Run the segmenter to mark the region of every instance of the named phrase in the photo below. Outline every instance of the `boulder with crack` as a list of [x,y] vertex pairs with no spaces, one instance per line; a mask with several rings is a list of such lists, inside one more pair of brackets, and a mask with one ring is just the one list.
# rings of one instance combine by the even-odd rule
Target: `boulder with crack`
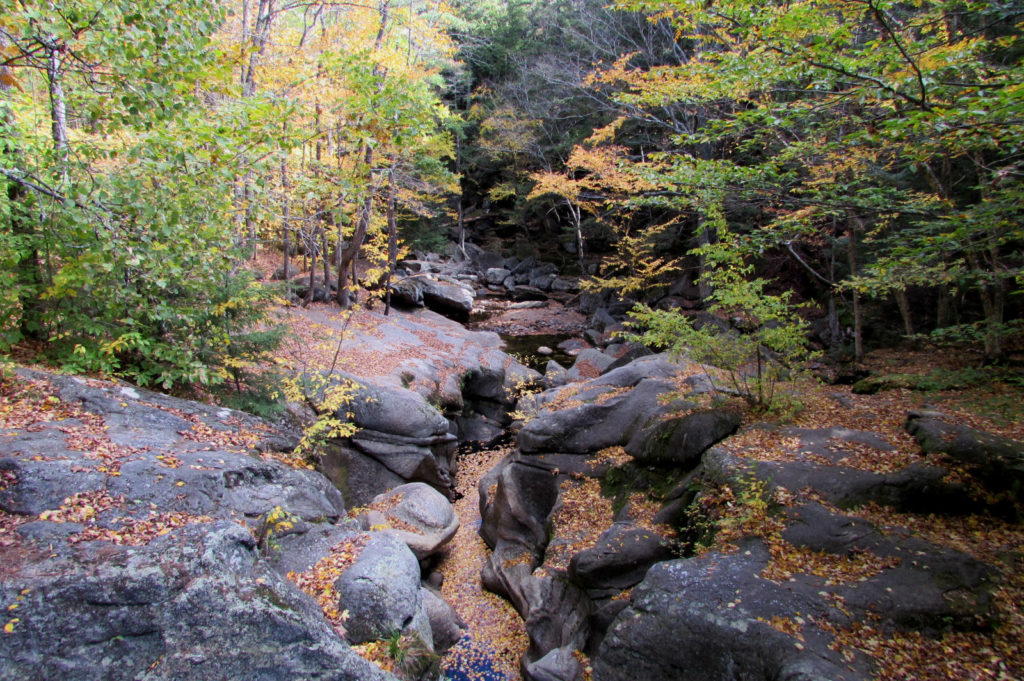
[[642,358],[598,378],[545,391],[524,406],[538,412],[518,433],[518,447],[524,453],[558,452],[581,454],[596,452],[609,447],[626,445],[633,436],[662,415],[688,405],[680,403],[665,404],[661,398],[674,394],[678,388],[671,380],[680,367],[662,355]]
[[1024,443],[984,432],[956,422],[940,412],[914,411],[907,416],[906,429],[915,439],[925,453],[941,452],[966,465],[973,475],[994,492],[1011,494],[1019,501],[1024,501]]
[[348,640],[357,643],[383,639],[395,634],[415,633],[429,648],[433,646],[432,630],[421,592],[420,567],[415,556],[404,542],[388,532],[373,532],[353,564],[343,571],[334,584],[339,596],[339,610],[349,612],[349,618],[345,626]]
[[457,443],[456,437],[449,432],[449,421],[420,394],[406,388],[373,383],[339,371],[334,377],[334,381],[349,380],[355,386],[351,401],[338,409],[337,418],[351,421],[359,430],[347,440],[329,442],[322,457],[322,468],[354,505],[366,504],[376,495],[409,481],[423,481],[448,496],[452,494],[451,466]]
[[450,501],[430,486],[423,483],[408,483],[376,497],[365,514],[363,521],[367,528],[384,528],[407,545],[411,549],[418,560],[422,561],[440,552],[455,535],[459,527],[459,520]]

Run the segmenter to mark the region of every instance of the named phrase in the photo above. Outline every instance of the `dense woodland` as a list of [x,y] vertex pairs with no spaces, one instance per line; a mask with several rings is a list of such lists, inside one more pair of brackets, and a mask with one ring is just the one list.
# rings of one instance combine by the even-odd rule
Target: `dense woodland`
[[471,239],[507,250],[543,242],[564,253],[564,269],[585,274],[588,287],[651,305],[637,311],[651,343],[707,345],[667,294],[680,280],[699,287],[706,307],[732,319],[750,342],[729,352],[797,360],[822,347],[839,360],[858,361],[872,344],[907,341],[978,346],[989,362],[1005,362],[1020,332],[1024,253],[1024,9],[1014,0],[806,0],[801,2],[588,0],[371,0],[365,4],[279,0],[76,0],[44,4],[4,0],[0,17],[0,182],[0,350],[33,343],[66,368],[110,373],[165,387],[225,382],[272,348],[278,332],[265,322],[279,292],[255,280],[247,262],[259,247],[277,248],[286,279],[304,266],[345,282],[354,279],[356,259],[370,263],[336,301],[348,306],[361,288],[378,289],[407,249],[436,250]]

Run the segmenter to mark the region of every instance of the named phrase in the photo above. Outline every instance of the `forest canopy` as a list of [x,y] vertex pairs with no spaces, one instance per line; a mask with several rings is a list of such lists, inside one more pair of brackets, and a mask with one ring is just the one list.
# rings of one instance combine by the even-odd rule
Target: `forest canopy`
[[451,115],[442,101],[442,71],[452,63],[445,5],[381,2],[369,5],[323,3],[167,1],[121,2],[77,0],[59,5],[4,1],[0,22],[2,155],[0,169],[4,183],[0,320],[4,346],[28,338],[48,341],[52,353],[69,368],[122,374],[144,383],[217,383],[272,342],[273,331],[263,322],[272,292],[255,282],[245,263],[259,245],[276,242],[288,253],[300,250],[344,273],[362,246],[381,252],[382,214],[372,205],[380,196],[414,219],[435,215],[454,186],[449,168]]
[[[301,252],[314,275],[339,281],[337,302],[347,306],[357,257],[372,263],[358,284],[373,285],[393,269],[403,245],[434,248],[465,239],[465,214],[483,215],[498,234],[545,233],[572,255],[565,264],[591,276],[589,286],[656,307],[680,278],[697,285],[708,306],[750,317],[766,297],[820,321],[817,336],[863,357],[866,307],[899,317],[902,336],[928,335],[934,342],[976,342],[994,362],[1020,330],[1024,187],[1024,10],[1013,1],[804,0],[799,2],[586,0],[299,2],[272,0],[25,3],[0,0],[0,182],[0,348],[40,340],[63,365],[165,385],[223,382],[273,344],[272,290],[254,279],[247,263],[257,248],[279,248],[284,279],[296,274],[289,257]],[[678,323],[679,312],[664,304],[656,312]]]
[[[980,342],[989,360],[1002,357],[1004,340],[1020,333],[1020,291],[1022,280],[1022,12],[1020,5],[1010,2],[618,2],[613,11],[592,4],[587,11],[594,15],[620,17],[620,25],[636,28],[603,36],[621,35],[613,56],[592,62],[577,91],[590,97],[589,135],[555,163],[535,164],[532,190],[520,192],[533,203],[519,204],[523,212],[543,210],[544,202],[578,238],[599,245],[609,239],[618,252],[606,258],[601,280],[617,290],[644,292],[647,302],[691,270],[710,296],[709,249],[742,250],[744,258],[735,265],[757,264],[759,272],[777,275],[778,284],[827,310],[825,331],[835,342],[850,326],[855,359],[863,357],[863,299],[892,307],[904,335],[929,334],[931,341]],[[621,16],[644,16],[648,26],[621,23]]]

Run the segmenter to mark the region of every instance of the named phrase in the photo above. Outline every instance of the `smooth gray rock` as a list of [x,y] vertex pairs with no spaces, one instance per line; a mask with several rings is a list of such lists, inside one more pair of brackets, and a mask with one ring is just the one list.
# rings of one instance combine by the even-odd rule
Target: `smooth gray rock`
[[741,421],[740,414],[732,410],[710,409],[691,413],[681,417],[662,420],[636,434],[626,446],[626,450],[637,462],[691,468],[697,465],[703,452],[716,443],[735,432]]
[[942,452],[968,465],[973,474],[994,491],[1012,491],[1019,500],[1024,500],[1024,443],[998,436],[960,424],[950,422],[946,416],[933,412],[911,412],[907,418],[906,429],[915,439],[925,453]]
[[537,274],[531,273],[528,282],[528,286],[543,291],[548,291],[552,290],[552,284],[556,281],[557,277],[555,274]]
[[339,610],[348,610],[349,618],[345,625],[348,639],[355,644],[385,638],[396,632],[415,631],[428,645],[432,645],[432,637],[420,590],[420,571],[417,559],[405,543],[389,532],[374,532],[354,563],[341,574],[334,584],[339,594]]
[[[323,276],[315,276],[313,282],[313,294],[311,299],[315,302],[326,302],[332,299],[337,290],[337,283],[335,279],[331,278],[325,288]],[[289,286],[293,296],[298,299],[305,299],[309,293],[310,287],[310,282],[308,274],[291,279]]]
[[635,432],[646,425],[650,420],[667,411],[668,407],[661,403],[661,396],[673,392],[674,386],[664,381],[644,379],[627,392],[616,394],[612,386],[603,385],[588,395],[581,394],[576,397],[585,403],[567,410],[543,411],[523,427],[518,436],[518,446],[523,453],[557,452],[576,453],[593,453],[609,447],[627,444]]
[[653,564],[672,558],[672,553],[666,540],[655,532],[626,523],[616,523],[601,535],[594,547],[579,552],[570,560],[569,573],[572,579],[596,596],[612,595],[639,583]]
[[450,459],[454,452],[456,442],[454,436],[448,434],[427,440],[433,444],[427,445],[415,444],[399,436],[392,436],[372,431],[360,431],[349,440],[356,449],[379,462],[406,481],[423,481],[446,493],[451,490]]
[[459,528],[459,520],[450,501],[430,486],[423,483],[410,483],[398,487],[373,499],[373,507],[380,510],[381,520],[391,526],[388,532],[404,542],[420,561],[436,554],[450,542]]
[[611,357],[600,350],[592,348],[588,348],[581,351],[577,356],[573,366],[567,373],[567,379],[570,381],[577,381],[583,379],[595,378],[601,375],[609,366],[615,362],[615,358]]
[[529,274],[538,264],[537,257],[530,255],[511,268],[512,273],[516,275],[523,274]]
[[394,306],[404,307],[420,307],[424,305],[423,294],[423,287],[418,277],[410,277],[393,282],[390,286],[391,302]]
[[423,300],[425,305],[431,309],[441,314],[460,321],[466,320],[473,307],[475,296],[474,290],[455,279],[438,275],[424,277],[423,288]]
[[529,661],[541,659],[553,650],[564,648],[582,650],[590,634],[591,601],[579,587],[560,577],[547,576],[531,576],[523,579],[520,584],[525,606],[521,613],[524,618],[530,642],[525,659]]
[[491,446],[504,436],[505,430],[501,424],[481,415],[459,416],[455,419],[458,428],[460,442],[475,442],[480,443],[484,446]]
[[[603,373],[607,373],[629,364],[635,360],[645,357],[650,356],[654,354],[651,350],[642,345],[634,343],[630,343],[626,345],[626,349],[624,353],[620,355],[616,355],[616,359],[605,369]],[[612,350],[610,345],[608,351]]]
[[374,497],[408,481],[374,458],[355,448],[339,442],[327,442],[320,457],[318,469],[339,489],[350,507],[364,506],[370,503]]
[[513,299],[517,301],[543,301],[548,299],[547,295],[544,291],[537,287],[517,283],[511,291]]
[[570,647],[563,647],[551,651],[540,659],[534,662],[526,662],[523,666],[523,677],[529,681],[582,681],[584,677],[584,671],[581,664],[574,654],[576,651]]
[[547,542],[546,522],[558,498],[557,477],[552,475],[550,471],[507,458],[482,478],[478,484],[482,522],[480,534],[490,548],[496,548],[499,542],[519,544],[531,552],[539,552]]
[[754,464],[719,447],[709,448],[703,458],[707,476],[714,481],[736,480],[738,476],[752,474],[772,486],[780,486],[790,490],[812,488],[831,503],[844,508],[871,502],[892,506],[902,511],[921,513],[960,514],[981,508],[963,484],[946,480],[947,469],[916,462],[899,471],[884,474],[847,466],[840,463],[844,457],[857,455],[855,450],[844,449],[840,443],[868,444],[884,451],[892,446],[874,433],[837,428],[805,429],[788,427],[781,430],[784,435],[799,440],[798,452],[791,461],[765,461]]
[[870,666],[863,656],[845,660],[829,647],[833,639],[819,627],[803,626],[800,640],[766,625],[774,617],[797,622],[826,621],[840,628],[869,617],[883,627],[892,626],[936,633],[950,627],[972,630],[992,619],[991,570],[972,557],[913,538],[887,536],[869,523],[810,503],[788,509],[785,539],[797,546],[834,555],[837,564],[847,556],[868,552],[887,562],[880,571],[847,581],[825,580],[812,574],[795,572],[781,584],[764,578],[763,570],[771,558],[761,539],[745,540],[737,552],[657,563],[634,590],[629,606],[618,615],[601,644],[594,662],[595,678],[611,680],[641,678],[715,680],[726,678],[870,679]]
[[[771,617],[804,617],[825,614],[812,596],[757,579],[757,573],[768,559],[765,549],[752,545],[749,555],[730,555],[665,562],[655,565],[634,591],[629,606],[618,615],[593,658],[594,677],[603,681],[630,681],[643,678],[664,681],[711,681],[785,678],[794,681],[850,681],[869,678],[860,659],[858,672],[851,672],[827,646],[826,638],[813,630],[805,630],[806,641],[797,646],[797,640],[767,625]],[[767,614],[766,623],[758,622],[757,617]]]
[[607,309],[602,307],[597,309],[592,315],[590,319],[590,327],[602,332],[609,326],[617,323],[617,320],[609,313]]
[[476,400],[483,399],[510,406],[516,401],[507,386],[507,376],[504,368],[481,368],[470,370],[463,378],[463,395]]
[[505,266],[505,259],[501,254],[485,251],[471,244],[467,244],[467,251],[473,264],[482,272],[494,268],[500,268]]
[[432,588],[421,587],[421,597],[430,623],[435,651],[439,653],[446,651],[458,642],[465,634],[467,625],[451,606]]
[[501,268],[488,268],[484,274],[484,278],[487,283],[493,285],[502,285],[507,278],[511,276],[511,272],[507,269]]
[[529,270],[530,278],[537,278],[549,275],[557,275],[558,267],[551,263],[543,262],[545,263],[538,263],[536,266]]
[[[242,516],[257,517],[277,506],[306,520],[335,519],[344,514],[343,496],[324,477],[311,471],[293,468],[277,461],[241,453],[216,449],[214,444],[204,451],[173,451],[181,463],[171,467],[159,458],[161,450],[142,451],[121,461],[119,475],[109,477],[95,470],[97,461],[77,452],[63,451],[62,458],[36,460],[35,456],[48,457],[60,451],[49,449],[50,438],[44,436],[28,447],[29,439],[22,439],[32,456],[18,455],[0,459],[0,470],[13,471],[19,483],[0,491],[0,508],[8,512],[34,515],[60,506],[64,499],[76,493],[105,489],[113,496],[123,496],[146,510],[152,505],[162,510],[223,517]],[[113,434],[117,431],[111,426],[107,432]],[[25,437],[44,434],[31,432]]]
[[560,364],[556,361],[552,359],[547,362],[545,366],[544,379],[544,383],[549,387],[557,387],[565,385],[568,381],[567,374],[567,370]]
[[361,429],[369,430],[411,438],[430,438],[447,434],[448,423],[443,415],[420,394],[404,388],[379,385],[360,381],[358,377],[339,373],[338,375],[359,383],[351,404],[343,406],[339,411],[339,418],[345,418],[351,412],[353,423]]
[[557,277],[551,283],[551,291],[556,292],[561,292],[565,293],[570,292],[575,292],[579,290],[579,285],[578,281],[569,278]]

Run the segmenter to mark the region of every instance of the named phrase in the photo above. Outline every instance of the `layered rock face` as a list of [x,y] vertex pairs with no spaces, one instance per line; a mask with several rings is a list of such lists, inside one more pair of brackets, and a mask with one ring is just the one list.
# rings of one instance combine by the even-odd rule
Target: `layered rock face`
[[365,505],[378,495],[408,482],[424,482],[451,498],[456,449],[460,442],[476,441],[485,444],[502,437],[520,387],[539,381],[541,377],[502,351],[503,342],[496,333],[472,331],[427,309],[410,313],[396,311],[387,317],[368,312],[365,324],[345,328],[338,355],[357,358],[326,377],[316,373],[307,379],[316,385],[350,380],[355,387],[351,402],[339,407],[336,418],[353,423],[358,430],[351,438],[330,441],[320,459],[320,468],[339,488],[352,506]]

